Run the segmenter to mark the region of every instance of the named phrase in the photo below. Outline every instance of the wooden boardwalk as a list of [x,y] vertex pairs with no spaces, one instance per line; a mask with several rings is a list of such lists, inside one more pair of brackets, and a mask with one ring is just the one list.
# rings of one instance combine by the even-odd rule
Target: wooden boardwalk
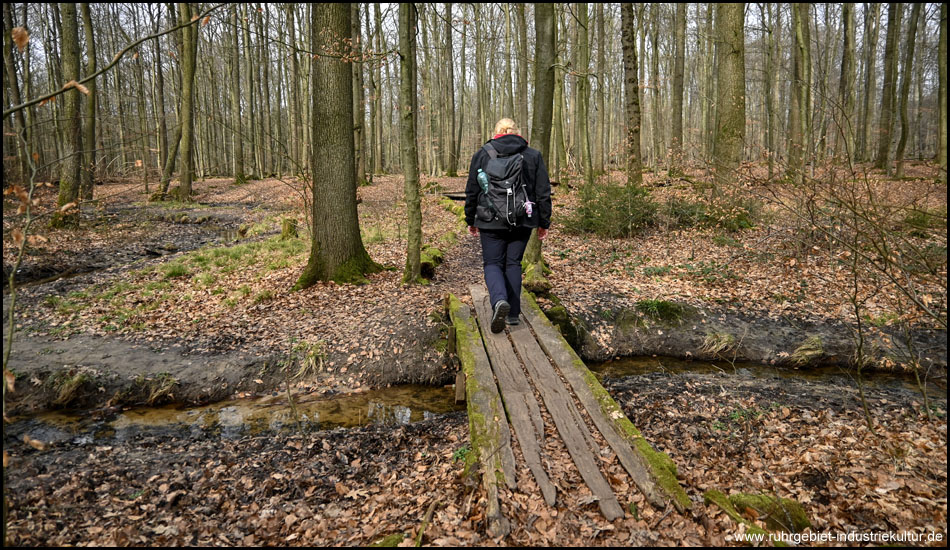
[[[691,504],[677,481],[675,467],[669,457],[653,449],[541,311],[530,294],[523,292],[521,323],[497,334],[488,331],[492,312],[486,287],[474,284],[470,289],[475,313],[454,297],[449,297],[449,308],[453,323],[455,345],[464,372],[472,446],[487,498],[488,531],[493,536],[502,536],[510,530],[510,523],[501,513],[498,488],[503,485],[511,489],[518,487],[511,434],[515,434],[522,455],[548,506],[556,506],[557,489],[543,465],[544,423],[541,412],[541,404],[547,410],[578,471],[596,499],[602,514],[609,520],[623,517],[625,512],[602,470],[594,432],[598,432],[616,454],[620,462],[651,505],[661,508],[672,505],[682,512]],[[585,421],[582,408],[592,425]]]

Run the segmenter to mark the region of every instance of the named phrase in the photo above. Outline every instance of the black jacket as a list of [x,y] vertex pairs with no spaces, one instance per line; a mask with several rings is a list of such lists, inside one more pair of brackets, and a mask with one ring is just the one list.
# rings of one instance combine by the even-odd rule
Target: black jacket
[[[520,136],[513,134],[508,134],[489,141],[501,157],[522,152],[524,158],[523,175],[528,198],[535,203],[532,216],[525,218],[518,227],[533,227],[549,228],[552,208],[549,176],[540,152],[529,147],[526,141]],[[469,170],[466,188],[465,216],[467,224],[482,229],[507,229],[511,228],[502,220],[485,222],[476,217],[477,200],[481,189],[476,179],[478,168],[485,169],[490,155],[481,147],[473,156]]]

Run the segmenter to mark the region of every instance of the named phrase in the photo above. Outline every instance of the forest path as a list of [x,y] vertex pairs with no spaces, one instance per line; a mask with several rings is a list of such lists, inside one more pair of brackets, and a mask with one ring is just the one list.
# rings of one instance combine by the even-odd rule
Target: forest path
[[[555,505],[559,486],[563,490],[566,484],[559,480],[567,461],[555,465],[554,454],[567,455],[586,488],[571,492],[591,492],[580,500],[587,504],[596,502],[602,515],[610,522],[626,514],[610,482],[617,476],[607,470],[607,465],[619,462],[651,506],[662,509],[671,505],[682,511],[689,507],[689,500],[677,483],[675,469],[667,456],[652,449],[551,323],[546,319],[530,294],[524,293],[522,322],[496,334],[484,329],[490,325],[492,312],[487,291],[482,284],[469,286],[479,327],[471,319],[467,306],[457,302],[451,309],[466,380],[472,447],[482,466],[482,480],[488,496],[487,514],[491,536],[499,536],[511,530],[498,502],[502,486],[525,493],[541,493],[548,508]],[[517,473],[512,434],[518,443],[519,453],[530,474]],[[630,483],[620,482],[625,489]]]

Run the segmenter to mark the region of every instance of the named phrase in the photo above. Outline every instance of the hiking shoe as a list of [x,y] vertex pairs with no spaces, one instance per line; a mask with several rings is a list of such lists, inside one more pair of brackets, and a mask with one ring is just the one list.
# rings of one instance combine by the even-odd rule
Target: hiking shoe
[[512,326],[519,325],[520,323],[520,316],[508,316],[507,320],[507,324]]
[[501,300],[496,303],[490,327],[492,333],[499,333],[503,331],[506,325],[506,318],[510,310],[510,305],[505,300]]

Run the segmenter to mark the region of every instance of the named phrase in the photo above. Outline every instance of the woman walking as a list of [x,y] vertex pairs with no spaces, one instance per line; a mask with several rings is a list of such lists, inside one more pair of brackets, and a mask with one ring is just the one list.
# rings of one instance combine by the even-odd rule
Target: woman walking
[[520,298],[522,276],[521,263],[532,229],[537,228],[539,240],[545,238],[550,224],[551,206],[549,177],[541,153],[529,147],[513,120],[504,117],[496,124],[494,135],[472,158],[466,189],[465,215],[470,234],[481,238],[485,282],[488,288],[493,314],[490,328],[493,333],[500,333],[507,324],[518,325],[521,308]]

